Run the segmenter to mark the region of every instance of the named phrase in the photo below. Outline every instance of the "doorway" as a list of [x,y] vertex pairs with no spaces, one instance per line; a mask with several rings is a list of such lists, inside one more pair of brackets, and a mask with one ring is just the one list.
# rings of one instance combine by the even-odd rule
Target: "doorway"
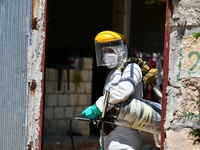
[[[94,49],[94,38],[97,33],[103,30],[112,30],[112,0],[93,1],[91,0],[84,1],[66,0],[62,0],[60,1],[48,1],[47,6],[47,29],[46,56],[45,60],[46,68],[59,68],[63,67],[70,66],[69,62],[70,58],[88,57],[93,59],[92,87],[99,87],[98,89],[92,88],[92,105],[97,98],[102,94],[103,87],[106,75],[107,68],[97,68],[96,63]],[[53,124],[54,127],[48,127],[44,126],[44,134],[60,134],[60,131],[56,131],[57,125]],[[99,133],[98,129],[91,123],[91,129],[90,133],[95,135]],[[46,116],[46,120],[44,117],[44,124],[51,124],[52,121],[48,120]],[[55,109],[56,104],[52,104],[51,110]],[[105,75],[100,73],[105,72]],[[48,131],[52,129],[54,131]],[[62,134],[67,134],[66,132]],[[54,122],[57,122],[55,119]]]
[[[68,59],[72,57],[91,57],[93,60],[92,89],[92,104],[94,104],[98,97],[102,95],[104,83],[106,77],[109,70],[105,67],[99,68],[96,67],[96,62],[94,50],[94,43],[93,43],[95,35],[101,31],[106,30],[113,30],[115,25],[112,24],[113,14],[113,1],[111,0],[92,1],[92,0],[83,1],[67,0],[63,0],[59,1],[48,1],[47,6],[47,32],[46,55],[46,67],[53,65],[68,65]],[[132,11],[130,35],[130,42],[128,46],[130,55],[136,55],[135,51],[140,52],[150,55],[154,53],[163,53],[164,38],[165,18],[165,2],[161,2],[161,4],[146,5],[144,0],[139,0],[132,3]],[[99,130],[92,124],[90,124],[90,134],[99,135]],[[50,133],[60,134],[55,132]],[[45,117],[44,120],[45,123]]]

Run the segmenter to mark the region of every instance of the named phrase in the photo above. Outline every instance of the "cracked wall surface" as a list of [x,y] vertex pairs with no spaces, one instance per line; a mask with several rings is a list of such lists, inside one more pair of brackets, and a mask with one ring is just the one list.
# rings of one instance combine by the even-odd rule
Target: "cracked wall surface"
[[165,147],[166,150],[195,150],[200,149],[200,144],[193,145],[194,139],[189,133],[194,130],[200,127],[198,124],[198,120],[196,117],[188,118],[187,114],[199,115],[199,109],[197,103],[200,99],[200,38],[193,37],[195,36],[193,35],[200,32],[200,1],[198,0],[190,1],[192,0],[172,0],[173,8],[173,14],[171,20],[170,46],[169,57],[169,67],[168,78],[169,84],[166,91],[167,95],[166,118],[164,128],[166,132]]

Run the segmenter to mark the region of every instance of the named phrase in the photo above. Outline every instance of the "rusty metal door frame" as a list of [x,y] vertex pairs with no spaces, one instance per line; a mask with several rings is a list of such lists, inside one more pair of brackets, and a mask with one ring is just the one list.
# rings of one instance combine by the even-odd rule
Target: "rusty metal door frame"
[[44,38],[43,36],[43,46],[41,66],[42,78],[42,86],[41,90],[42,94],[40,104],[40,119],[39,124],[41,130],[42,128],[42,130],[39,131],[39,138],[40,140],[38,144],[39,146],[38,145],[38,150],[42,150],[43,140],[42,141],[43,133],[42,135],[43,131],[43,121],[44,109],[45,91],[45,69],[46,71],[45,66],[45,59],[46,43],[46,30],[47,14],[47,0],[43,0],[44,7],[43,10],[44,10],[43,12],[44,16],[43,17],[44,21],[43,23],[43,27],[42,31],[44,32],[45,36]]
[[164,144],[166,135],[165,134],[164,126],[166,115],[166,110],[167,100],[166,89],[168,85],[168,71],[169,57],[170,39],[170,33],[171,29],[170,25],[170,21],[172,14],[172,0],[166,0],[166,10],[165,27],[164,44],[164,57],[163,74],[163,78],[162,95],[163,95],[162,102],[162,116],[161,133],[161,150],[164,150]]
[[[42,93],[40,103],[40,113],[39,126],[41,130],[39,130],[38,140],[39,138],[38,145],[38,150],[42,150],[43,140],[42,141],[43,133],[42,135],[43,131],[43,123],[44,107],[45,91],[45,59],[46,43],[46,30],[47,14],[47,0],[43,0],[43,8],[44,6],[43,11],[43,27],[42,31],[43,31],[45,36],[43,38],[43,43],[42,56],[41,67],[42,77],[41,86],[42,84],[41,91]],[[33,23],[35,19],[36,18],[33,18]],[[36,1],[38,0],[34,0],[32,1]]]

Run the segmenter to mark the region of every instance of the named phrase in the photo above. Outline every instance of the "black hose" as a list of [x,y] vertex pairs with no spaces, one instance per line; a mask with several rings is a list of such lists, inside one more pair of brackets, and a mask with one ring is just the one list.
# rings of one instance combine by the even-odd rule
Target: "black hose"
[[72,148],[72,150],[75,150],[73,137],[72,124],[72,120],[78,120],[90,122],[94,122],[95,121],[87,118],[73,117],[70,119],[70,133]]

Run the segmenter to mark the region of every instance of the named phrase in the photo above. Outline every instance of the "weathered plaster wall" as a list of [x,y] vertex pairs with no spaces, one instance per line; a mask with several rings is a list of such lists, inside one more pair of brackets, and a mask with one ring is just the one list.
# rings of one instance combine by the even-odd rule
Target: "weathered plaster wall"
[[193,130],[200,127],[197,123],[198,120],[194,117],[193,119],[189,119],[185,116],[190,112],[199,115],[198,105],[197,107],[197,101],[200,100],[200,62],[199,64],[200,56],[200,38],[196,39],[193,35],[198,32],[200,32],[200,0],[172,0],[173,8],[173,13],[171,21],[170,47],[169,56],[169,85],[167,88],[167,105],[166,120],[164,126],[166,132],[165,147],[166,150],[195,150],[200,149],[200,144],[193,145],[194,137],[188,133]]
[[28,62],[27,66],[28,70],[28,74],[29,96],[29,102],[27,112],[27,124],[28,128],[27,143],[27,148],[37,150],[41,149],[42,131],[42,123],[43,109],[43,105],[44,77],[44,61],[45,39],[45,22],[46,0],[34,0],[32,4],[32,32],[30,36],[30,43],[28,51]]

